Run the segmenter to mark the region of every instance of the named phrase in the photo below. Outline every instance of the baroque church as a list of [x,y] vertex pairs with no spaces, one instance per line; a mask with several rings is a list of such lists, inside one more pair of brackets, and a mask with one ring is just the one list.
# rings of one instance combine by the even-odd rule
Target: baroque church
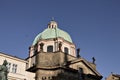
[[42,32],[37,35],[34,40],[32,44],[29,49],[29,56],[26,60],[28,61],[27,67],[27,71],[35,73],[35,80],[100,80],[102,79],[102,75],[96,70],[95,58],[93,58],[93,62],[90,62],[83,58],[79,55],[80,51],[80,49],[76,49],[75,45],[72,40],[70,36],[67,32],[64,31],[59,28],[57,22],[53,20],[51,20],[48,24],[47,28]]
[[25,59],[23,59],[0,52],[0,66],[5,59],[8,61],[8,65],[7,65],[9,72],[8,76],[8,80],[100,80],[102,79],[102,75],[96,70],[95,58],[93,56],[93,62],[90,62],[83,58],[79,55],[80,51],[80,49],[76,49],[76,47],[68,33],[64,31],[59,28],[57,22],[53,20],[51,20],[48,24],[47,28],[37,35],[33,41],[32,45],[29,48],[29,54],[27,58]]

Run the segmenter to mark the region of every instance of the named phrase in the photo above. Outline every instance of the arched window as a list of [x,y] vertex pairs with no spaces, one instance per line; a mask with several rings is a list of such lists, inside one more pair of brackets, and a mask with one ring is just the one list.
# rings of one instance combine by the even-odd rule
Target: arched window
[[47,47],[47,52],[53,52],[53,46],[51,45]]
[[67,55],[69,52],[67,47],[65,47],[64,50],[64,51]]

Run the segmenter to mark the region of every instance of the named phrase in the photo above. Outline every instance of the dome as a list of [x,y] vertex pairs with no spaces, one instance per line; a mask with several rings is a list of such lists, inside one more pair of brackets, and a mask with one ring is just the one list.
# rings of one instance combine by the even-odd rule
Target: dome
[[34,45],[40,40],[49,39],[58,38],[56,37],[61,38],[62,38],[67,41],[71,43],[72,43],[72,40],[69,34],[66,32],[62,30],[57,27],[57,23],[54,21],[50,21],[49,25],[48,23],[48,28],[46,29],[42,32],[37,35],[34,40],[32,45]]

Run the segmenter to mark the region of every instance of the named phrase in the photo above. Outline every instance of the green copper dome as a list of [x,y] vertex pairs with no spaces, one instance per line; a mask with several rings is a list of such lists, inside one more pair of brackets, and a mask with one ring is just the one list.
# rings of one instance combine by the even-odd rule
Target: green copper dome
[[57,27],[57,22],[53,21],[50,21],[49,25],[48,23],[48,28],[43,31],[43,32],[38,34],[35,38],[32,45],[34,45],[40,40],[49,39],[58,38],[62,38],[67,41],[72,43],[72,40],[69,34],[66,32],[62,30]]

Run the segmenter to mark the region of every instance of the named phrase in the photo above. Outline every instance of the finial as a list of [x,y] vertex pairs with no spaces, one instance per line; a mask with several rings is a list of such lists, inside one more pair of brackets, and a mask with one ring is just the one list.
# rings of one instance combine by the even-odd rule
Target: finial
[[52,21],[54,21],[54,17],[52,17]]

